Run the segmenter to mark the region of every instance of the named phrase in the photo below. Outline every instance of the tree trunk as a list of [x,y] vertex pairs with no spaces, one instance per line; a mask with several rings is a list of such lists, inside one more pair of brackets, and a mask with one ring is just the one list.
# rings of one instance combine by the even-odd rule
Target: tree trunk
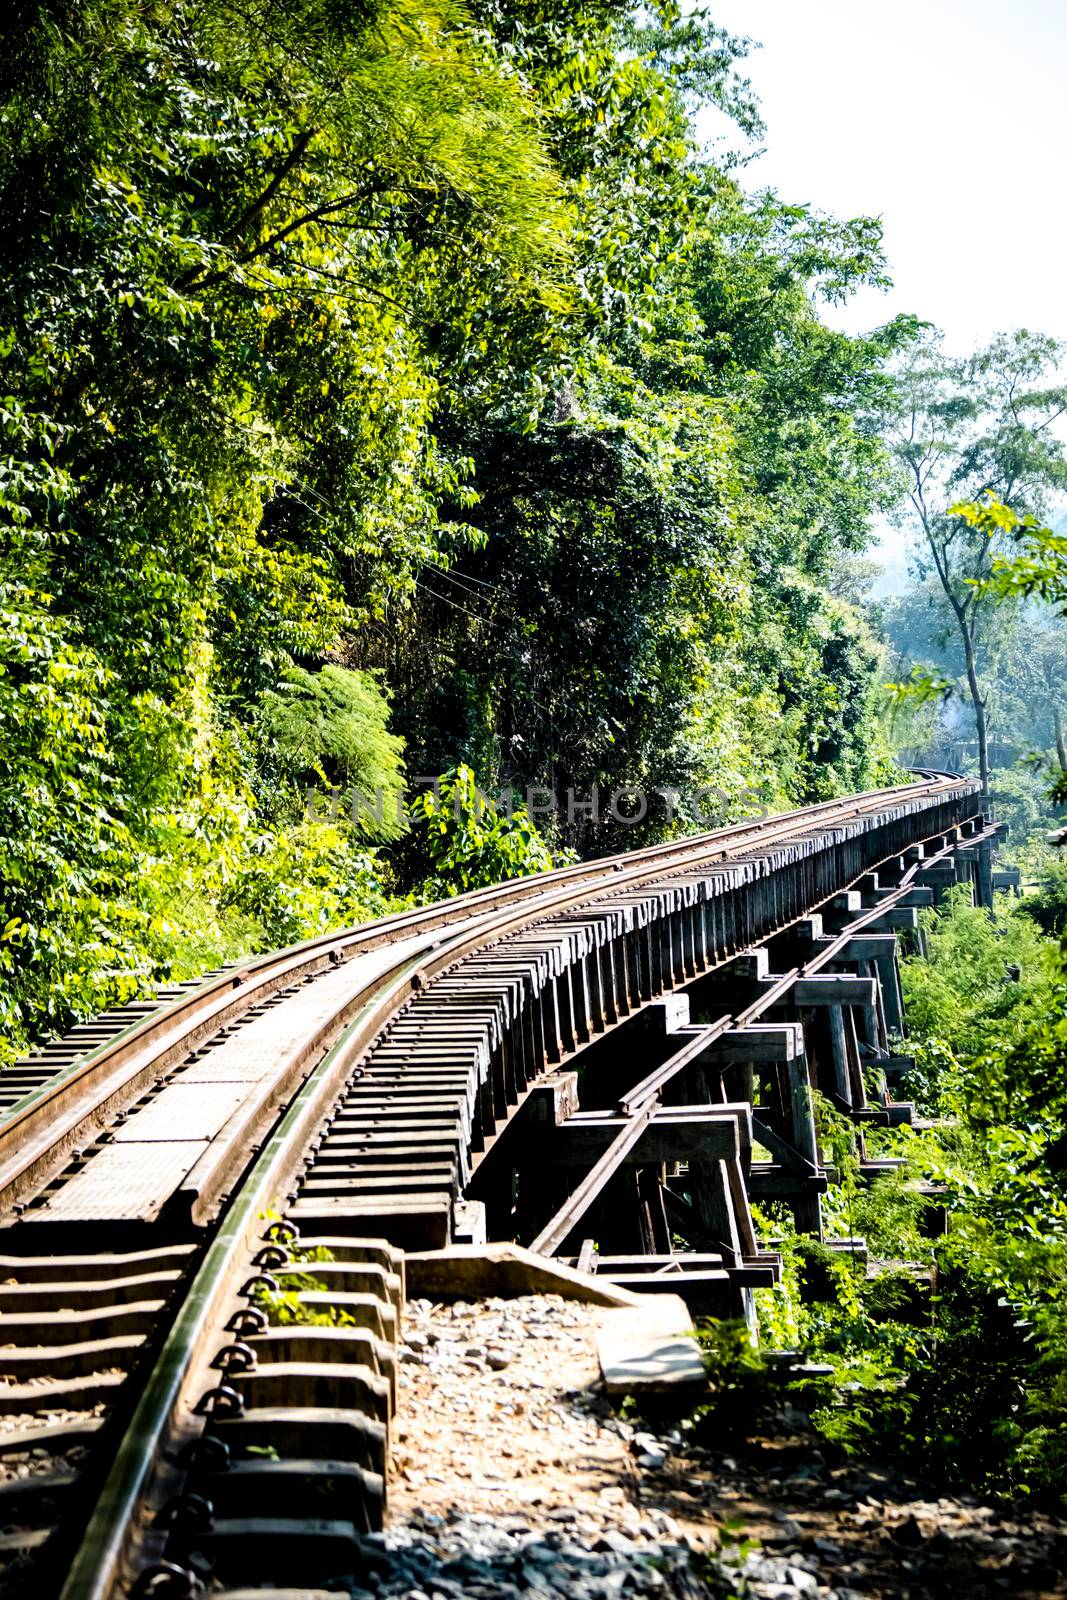
[[1056,751],[1061,772],[1067,775],[1067,736],[1065,736],[1062,715],[1058,707],[1054,712]]
[[986,699],[982,692],[978,672],[975,645],[975,611],[980,591],[972,588],[962,601],[954,590],[947,545],[940,547],[934,530],[925,512],[921,508],[922,525],[940,583],[955,617],[964,651],[968,686],[974,710],[981,784],[984,793],[988,793],[989,783],[988,731],[986,715]]
[[985,698],[982,694],[978,675],[972,634],[965,619],[960,617],[960,630],[964,646],[968,684],[974,710],[981,784],[983,792],[987,793],[989,788],[988,736]]

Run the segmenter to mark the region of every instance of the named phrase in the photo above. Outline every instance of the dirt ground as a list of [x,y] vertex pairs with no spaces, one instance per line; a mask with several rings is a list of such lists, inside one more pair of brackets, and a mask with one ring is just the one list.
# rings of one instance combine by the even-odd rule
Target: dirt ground
[[400,1518],[416,1509],[445,1511],[458,1502],[467,1511],[527,1516],[534,1526],[553,1520],[613,1524],[623,1519],[623,1507],[630,1507],[627,1524],[641,1521],[635,1502],[640,1480],[628,1443],[603,1395],[594,1341],[595,1309],[553,1296],[530,1296],[512,1300],[435,1306],[419,1301],[407,1306],[394,1457],[395,1480],[389,1486],[392,1515]]
[[913,1600],[950,1594],[957,1600],[1009,1595],[1028,1600],[1067,1595],[1067,1529],[1039,1512],[1023,1516],[964,1497],[942,1497],[897,1474],[838,1460],[793,1408],[786,1405],[760,1436],[719,1450],[713,1441],[696,1445],[680,1418],[645,1425],[604,1393],[594,1343],[597,1309],[549,1295],[445,1305],[416,1300],[406,1310],[390,1503],[391,1527],[420,1526],[466,1517],[512,1529],[559,1533],[592,1549],[655,1554],[666,1545],[689,1549],[703,1572],[719,1571],[725,1587],[709,1578],[715,1592],[782,1600],[805,1593],[827,1600]]

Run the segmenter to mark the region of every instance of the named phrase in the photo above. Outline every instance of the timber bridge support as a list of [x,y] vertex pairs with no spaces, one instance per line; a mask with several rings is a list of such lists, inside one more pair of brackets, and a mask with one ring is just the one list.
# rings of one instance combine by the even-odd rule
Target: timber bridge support
[[305,1231],[350,1229],[382,1233],[409,1249],[511,1238],[628,1287],[682,1293],[695,1312],[750,1316],[752,1288],[776,1282],[781,1263],[756,1237],[750,1203],[785,1202],[800,1230],[824,1239],[821,1198],[833,1176],[819,1149],[819,1098],[853,1123],[860,1176],[868,1180],[904,1162],[867,1155],[866,1131],[913,1121],[914,1106],[893,1096],[908,1067],[898,952],[921,943],[918,913],[959,882],[969,883],[977,903],[991,904],[993,847],[999,831],[964,793],[931,810],[897,812],[842,827],[808,830],[717,864],[689,867],[634,890],[565,909],[463,961],[413,1000],[383,1034],[326,1132],[316,1165],[294,1195],[290,1216]]
[[219,1593],[321,1581],[334,1588],[364,1560],[358,1534],[382,1523],[408,1253],[506,1239],[583,1270],[586,1293],[673,1292],[698,1313],[751,1317],[753,1290],[776,1281],[781,1259],[755,1226],[752,1207],[790,1210],[799,1229],[824,1237],[824,1197],[833,1178],[820,1125],[829,1106],[850,1125],[861,1179],[893,1167],[867,1150],[870,1130],[914,1120],[898,1086],[909,1065],[897,954],[922,939],[917,913],[960,882],[989,905],[996,826],[973,782],[925,773],[919,781],[504,884],[258,957],[81,1025],[0,1076],[0,1248],[5,1341],[0,1456],[47,1458],[48,1471],[7,1482],[5,1554],[36,1595],[88,1600],[163,1593],[190,1600],[206,1572]]

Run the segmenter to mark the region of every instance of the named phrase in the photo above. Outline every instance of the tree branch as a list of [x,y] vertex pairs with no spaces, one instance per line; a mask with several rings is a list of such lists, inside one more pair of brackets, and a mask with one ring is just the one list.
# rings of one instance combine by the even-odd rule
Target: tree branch
[[301,227],[347,209],[369,198],[376,190],[376,185],[368,189],[354,193],[306,212],[291,220],[253,248],[234,257],[230,267],[216,271],[187,285],[188,289],[201,291],[226,280],[232,268],[245,265],[267,252]]
[[299,134],[287,156],[262,192],[233,224],[220,235],[219,242],[224,245],[230,245],[244,232],[250,222],[268,206],[287,176],[299,163],[318,130],[312,127],[304,130]]
[[1040,433],[1067,412],[1067,404],[1062,405],[1041,423],[1036,425],[1030,430],[1032,434]]

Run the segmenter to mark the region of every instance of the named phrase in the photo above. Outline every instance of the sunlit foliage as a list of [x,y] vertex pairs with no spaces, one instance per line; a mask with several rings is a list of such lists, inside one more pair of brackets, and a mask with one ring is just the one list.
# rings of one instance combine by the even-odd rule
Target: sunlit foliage
[[[890,770],[871,717],[876,650],[835,576],[888,487],[876,426],[887,356],[914,330],[896,323],[862,340],[826,328],[817,307],[885,277],[877,223],[826,219],[767,195],[751,200],[695,144],[693,109],[717,105],[742,141],[761,132],[737,42],[701,13],[603,0],[412,4],[410,0],[186,0],[148,9],[130,0],[17,0],[0,23],[0,661],[2,1033],[5,1051],[157,981],[385,908],[395,897],[483,879],[491,854],[443,865],[395,816],[408,777],[469,766],[483,786],[716,788],[726,817],[873,782]],[[349,788],[383,791],[383,818],[350,816]],[[345,804],[306,807],[307,786],[346,790]],[[581,850],[605,848],[611,828],[574,833]],[[669,826],[653,805],[645,833]],[[671,827],[697,825],[681,806]]]

